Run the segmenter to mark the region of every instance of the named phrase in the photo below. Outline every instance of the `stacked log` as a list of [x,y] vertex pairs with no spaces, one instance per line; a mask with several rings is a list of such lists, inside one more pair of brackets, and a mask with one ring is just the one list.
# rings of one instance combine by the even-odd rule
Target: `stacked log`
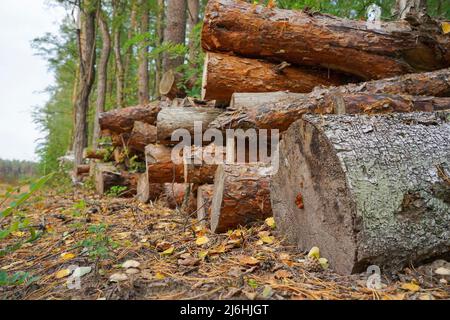
[[323,255],[327,257],[335,270],[345,274],[364,271],[368,266],[373,264],[390,269],[398,269],[411,263],[416,263],[450,253],[450,153],[450,112],[431,112],[369,116],[365,115],[335,115],[325,116],[307,115],[289,128],[280,144],[280,168],[272,179],[271,190],[272,204],[277,225],[282,234],[301,249],[307,250],[313,246],[319,246]]

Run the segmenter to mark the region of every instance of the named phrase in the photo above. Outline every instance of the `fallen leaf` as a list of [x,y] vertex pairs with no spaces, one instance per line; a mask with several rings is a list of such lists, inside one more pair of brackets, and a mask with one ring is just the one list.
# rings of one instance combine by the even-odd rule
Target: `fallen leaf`
[[450,276],[450,269],[442,267],[435,269],[434,272],[434,273],[440,276]]
[[249,256],[240,256],[239,259],[239,263],[243,265],[255,265],[259,263],[259,260],[253,257]]
[[262,293],[263,298],[269,299],[267,298],[269,298],[273,295],[273,291],[271,286],[267,285],[264,288],[263,292]]
[[254,289],[258,287],[258,284],[256,280],[254,279],[249,279],[247,282],[250,287],[254,288]]
[[75,254],[71,253],[62,253],[61,256],[62,260],[67,261],[72,259],[76,257]]
[[267,237],[262,237],[261,239],[264,243],[269,244],[273,244],[274,240],[274,237],[272,236],[265,236]]
[[117,239],[122,240],[126,239],[126,238],[130,237],[131,233],[132,232],[124,232],[120,233],[116,233],[116,235]]
[[172,247],[171,243],[170,243],[166,241],[162,241],[158,243],[157,242],[156,249],[161,252],[162,252],[167,250]]
[[89,274],[92,270],[92,268],[90,267],[77,267],[74,271],[72,275],[73,277],[78,278],[76,277],[80,278],[87,274]]
[[26,233],[21,231],[16,231],[18,232],[12,232],[12,235],[16,237],[22,238],[26,236]]
[[122,264],[122,268],[126,269],[133,268],[138,268],[140,267],[140,263],[137,261],[133,260],[129,260],[127,261]]
[[164,275],[161,273],[157,272],[155,275],[155,279],[160,280],[162,280],[166,278],[165,275]]
[[131,275],[140,273],[140,270],[135,268],[130,268],[126,270],[126,274],[127,274]]
[[174,251],[175,247],[173,246],[168,249],[162,252],[162,255],[172,255]]
[[128,280],[128,276],[126,274],[122,273],[116,273],[112,275],[111,275],[109,279],[110,282],[120,282]]
[[442,29],[444,34],[450,33],[450,22],[442,22]]
[[411,282],[412,283],[403,283],[401,286],[402,289],[414,292],[416,292],[420,290],[420,286]]
[[311,248],[311,249],[308,254],[308,258],[312,258],[319,259],[320,257],[320,249],[318,247],[315,247]]
[[328,269],[329,265],[328,260],[325,258],[319,258],[319,262],[320,264],[324,270]]
[[275,272],[274,276],[276,279],[280,279],[291,278],[292,276],[291,272],[290,272],[286,270],[279,270]]
[[269,227],[274,228],[276,227],[276,225],[275,221],[273,217],[270,217],[266,219],[265,222]]
[[207,250],[203,251],[201,251],[198,253],[198,257],[201,259],[203,259],[208,255],[209,251]]
[[59,271],[55,274],[55,276],[57,279],[61,279],[69,276],[72,272],[71,270],[67,269],[63,269]]
[[204,236],[197,238],[196,243],[199,246],[201,246],[209,242],[209,238],[205,236]]

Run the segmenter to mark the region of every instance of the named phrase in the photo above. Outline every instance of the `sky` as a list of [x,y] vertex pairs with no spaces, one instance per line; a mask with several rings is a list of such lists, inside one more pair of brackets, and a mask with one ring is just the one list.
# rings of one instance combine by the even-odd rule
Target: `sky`
[[35,150],[37,144],[36,140],[42,136],[33,122],[31,114],[34,106],[44,105],[48,97],[43,91],[47,87],[53,83],[53,76],[47,69],[47,64],[41,57],[34,56],[34,52],[31,48],[31,42],[34,38],[42,36],[47,32],[56,32],[58,28],[58,22],[65,16],[62,8],[49,7],[46,0],[16,0],[10,1],[0,0],[0,159],[37,160]]

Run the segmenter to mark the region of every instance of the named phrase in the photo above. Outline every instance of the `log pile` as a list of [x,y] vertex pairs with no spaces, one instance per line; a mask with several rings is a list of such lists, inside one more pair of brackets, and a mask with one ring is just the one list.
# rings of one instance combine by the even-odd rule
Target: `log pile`
[[[133,195],[142,202],[163,201],[166,206],[192,216],[218,233],[263,220],[273,215],[281,235],[303,250],[318,246],[335,270],[342,273],[362,272],[371,264],[393,269],[450,253],[450,112],[450,37],[441,31],[440,24],[425,15],[371,26],[364,21],[352,21],[308,11],[293,11],[270,8],[235,0],[209,0],[202,32],[202,46],[206,52],[201,100],[189,98],[156,101],[149,104],[106,112],[99,117],[102,135],[111,141],[99,150],[85,152],[91,167],[78,167],[81,175],[90,169],[99,193],[107,193],[113,186],[126,186],[125,196]],[[244,141],[245,156],[242,160],[236,153],[235,137],[228,138],[228,129],[251,129],[258,134],[281,131],[281,142],[270,145],[272,160],[258,154],[252,157],[249,146],[251,137]],[[175,92],[174,81],[168,81],[166,92]],[[263,147],[261,136],[256,136],[257,151]]]

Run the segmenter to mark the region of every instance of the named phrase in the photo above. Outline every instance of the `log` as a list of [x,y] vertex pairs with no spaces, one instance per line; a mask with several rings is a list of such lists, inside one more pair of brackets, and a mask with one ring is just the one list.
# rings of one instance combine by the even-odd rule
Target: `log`
[[313,246],[318,246],[335,271],[343,274],[358,273],[366,270],[368,266],[374,264],[386,269],[397,270],[411,263],[416,263],[450,253],[450,112],[445,112],[378,115],[374,116],[360,115],[308,115],[291,126],[280,143],[280,166],[271,183],[271,200],[277,226],[282,235],[302,250],[308,250]]
[[151,201],[155,201],[160,198],[163,193],[164,189],[164,185],[155,183],[151,184],[150,183],[147,175],[148,174],[144,173],[139,175],[137,186],[137,192],[136,196],[137,200],[143,203],[147,203]]
[[82,156],[86,159],[92,159],[105,161],[109,161],[111,156],[111,154],[108,150],[104,149],[89,149],[89,148],[84,150],[84,155]]
[[76,168],[76,175],[89,175],[90,171],[90,165],[78,165]]
[[159,144],[150,144],[145,147],[145,153],[146,161],[147,165],[151,164],[162,163],[167,163],[172,161],[172,148]]
[[207,221],[208,223],[210,219],[210,207],[212,200],[213,195],[214,185],[210,184],[211,185],[203,185],[198,187],[197,194],[197,221],[199,221],[202,225],[206,225]]
[[271,176],[271,168],[260,164],[236,165],[225,164],[218,167],[214,181],[214,188],[213,197],[211,205],[211,218],[210,222],[212,232],[219,233],[226,232],[239,226],[244,226],[253,222],[263,220],[268,217],[272,216],[269,185]]
[[205,59],[202,89],[202,99],[207,100],[216,100],[220,103],[225,104],[229,102],[234,92],[263,92],[282,91],[299,92],[303,93],[310,92],[318,85],[329,86],[343,84],[350,81],[347,77],[323,70],[301,67],[293,67],[288,64],[277,64],[255,59],[250,59],[219,53],[207,52]]
[[183,108],[163,108],[159,113],[157,119],[158,142],[162,144],[175,144],[179,142],[170,140],[174,131],[180,129],[186,129],[191,134],[192,140],[194,136],[194,127],[195,123],[201,123],[203,132],[207,129],[209,125],[222,111],[222,109],[206,107],[185,107]]
[[172,162],[167,162],[163,163],[147,164],[147,172],[149,183],[184,183],[184,164],[175,164]]
[[222,164],[226,159],[226,151],[225,147],[219,147],[213,143],[205,147],[191,146],[189,153],[183,154],[184,176],[185,183],[191,183],[199,185],[206,184],[210,184],[214,183],[214,178],[218,164]]
[[163,96],[167,97],[171,99],[181,98],[187,96],[183,89],[178,86],[178,85],[182,79],[182,74],[175,72],[171,69],[163,74],[160,84],[159,89],[159,93]]
[[122,187],[128,188],[119,195],[122,197],[130,197],[136,195],[138,175],[125,172],[121,172],[114,167],[114,166],[110,164],[98,163],[95,168],[95,184],[97,193],[101,195],[108,194],[114,186]]
[[[420,110],[435,103],[439,109],[446,106],[448,99],[433,99],[427,104],[422,103],[430,98],[407,97],[406,95],[417,96],[429,96],[446,97],[450,96],[450,68],[429,73],[415,74],[357,84],[328,88],[317,88],[310,94],[289,93],[283,92],[254,94],[253,98],[249,98],[249,94],[234,94],[229,110],[216,118],[209,126],[223,130],[230,128],[260,128],[286,130],[295,121],[299,119],[306,113],[314,112],[321,113],[334,113],[334,108],[328,104],[337,96],[354,95],[369,96],[378,94],[378,98],[371,101],[377,105],[377,101],[383,101],[387,97],[379,94],[404,95],[406,100],[411,100],[412,106],[411,110]],[[393,97],[394,101],[399,98]]]
[[116,109],[106,112],[100,114],[99,121],[100,127],[102,131],[108,130],[109,131],[118,134],[126,132],[131,132],[134,126],[135,121],[140,121],[149,124],[155,124],[157,115],[161,108],[159,101],[156,101],[144,106],[137,106],[124,108],[120,109]]
[[[186,197],[186,192],[189,188],[189,184],[181,183],[165,183],[164,186],[164,199],[167,205],[170,209],[174,209],[181,208]],[[196,197],[194,192],[190,192],[188,196],[187,207],[185,208],[189,214],[190,213],[195,212],[196,204]]]
[[131,149],[140,152],[144,152],[147,145],[151,144],[156,142],[157,136],[157,127],[140,121],[135,121],[133,129],[127,142],[127,146]]
[[233,0],[210,0],[207,5],[202,33],[202,45],[205,50],[210,51],[230,52],[247,57],[270,59],[281,62],[285,61],[297,65],[320,66],[355,75],[364,79],[380,79],[408,73],[441,69],[450,65],[450,39],[443,34],[439,24],[428,17],[410,24],[405,21],[381,23],[379,28],[364,21],[349,20],[315,12],[277,9]]

